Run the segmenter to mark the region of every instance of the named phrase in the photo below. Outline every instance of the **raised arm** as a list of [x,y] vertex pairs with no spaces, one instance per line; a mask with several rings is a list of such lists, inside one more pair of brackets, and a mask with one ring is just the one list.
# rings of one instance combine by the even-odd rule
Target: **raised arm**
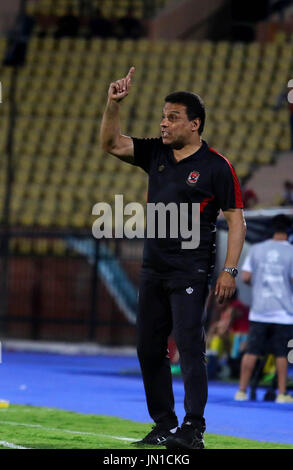
[[100,132],[100,140],[102,148],[113,155],[126,162],[131,163],[133,162],[134,152],[133,142],[131,138],[121,134],[119,113],[120,103],[129,93],[131,85],[131,80],[135,70],[135,68],[131,67],[126,77],[110,84],[108,92],[108,101],[103,115]]

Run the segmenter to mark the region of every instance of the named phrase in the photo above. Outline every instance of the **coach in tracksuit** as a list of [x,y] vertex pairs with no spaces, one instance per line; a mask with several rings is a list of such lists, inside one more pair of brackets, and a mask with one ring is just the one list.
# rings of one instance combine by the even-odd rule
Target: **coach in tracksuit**
[[[138,341],[137,350],[142,372],[149,414],[156,424],[152,430],[139,444],[164,445],[168,448],[196,449],[204,447],[203,434],[205,430],[204,411],[207,399],[207,379],[205,353],[205,337],[203,325],[204,306],[208,291],[209,280],[214,264],[215,252],[216,219],[221,208],[229,228],[226,261],[216,283],[216,294],[220,302],[234,294],[236,284],[237,266],[243,245],[246,231],[240,187],[235,171],[229,161],[210,147],[201,137],[205,121],[205,110],[201,97],[189,92],[175,92],[166,97],[161,124],[161,137],[153,139],[138,139],[122,135],[120,131],[119,113],[120,101],[128,95],[134,70],[133,66],[126,77],[110,84],[107,103],[101,126],[101,144],[108,152],[129,163],[143,168],[149,176],[148,204],[177,204],[188,203],[187,219],[190,228],[193,221],[192,205],[196,204],[200,211],[200,244],[195,248],[182,249],[183,238],[179,233],[177,238],[173,238],[168,227],[164,238],[159,238],[158,233],[153,237],[146,237],[145,242],[139,290],[139,308],[137,321]],[[171,374],[167,346],[172,329],[179,352],[185,391],[185,418],[180,428],[175,413]]]

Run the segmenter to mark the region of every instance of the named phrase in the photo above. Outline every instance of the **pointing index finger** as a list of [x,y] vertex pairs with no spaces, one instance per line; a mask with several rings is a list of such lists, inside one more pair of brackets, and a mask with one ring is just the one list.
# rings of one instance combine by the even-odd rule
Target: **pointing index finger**
[[135,69],[136,68],[132,66],[129,70],[129,71],[126,78],[128,79],[126,80],[131,80],[132,77],[134,73]]

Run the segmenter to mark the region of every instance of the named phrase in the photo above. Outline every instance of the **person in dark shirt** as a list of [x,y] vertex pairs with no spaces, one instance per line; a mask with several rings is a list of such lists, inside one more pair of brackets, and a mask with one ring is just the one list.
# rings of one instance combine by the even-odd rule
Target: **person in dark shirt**
[[20,12],[16,19],[16,23],[15,28],[10,31],[8,35],[7,48],[6,53],[3,59],[4,65],[24,65],[25,60],[26,56],[26,52],[29,39],[34,29],[35,23],[35,19],[29,15],[24,12]]
[[143,34],[143,28],[142,24],[134,15],[132,9],[128,9],[126,15],[118,19],[116,25],[116,34],[119,39],[125,39],[127,38],[132,39],[136,39],[140,38]]
[[292,206],[293,204],[293,184],[290,180],[286,180],[283,184],[283,199],[281,205],[284,206]]
[[[171,209],[170,214],[170,228],[166,222],[166,235],[160,238],[157,228],[161,222],[159,216],[155,222],[156,233],[154,237],[149,236],[149,219],[147,223],[142,268],[140,279],[137,324],[138,339],[137,350],[141,367],[149,414],[156,424],[151,432],[136,444],[164,445],[169,449],[196,449],[204,447],[203,434],[205,430],[204,411],[207,399],[207,377],[205,353],[204,308],[215,258],[216,219],[221,208],[228,223],[228,241],[225,265],[216,282],[215,295],[220,302],[232,296],[236,286],[237,264],[242,250],[246,230],[240,186],[234,170],[229,161],[210,147],[201,137],[205,121],[204,104],[199,96],[189,92],[176,92],[166,96],[161,123],[161,137],[154,139],[138,139],[123,135],[120,131],[119,111],[122,101],[129,93],[135,68],[131,67],[126,77],[110,84],[108,92],[108,100],[101,124],[100,138],[103,149],[124,161],[142,168],[149,176],[147,209],[153,204],[163,204],[166,209],[171,202],[181,213],[182,203],[188,206],[187,218],[190,226],[194,220],[193,207],[199,208],[200,222],[200,240],[197,247],[183,244],[184,235],[173,236],[171,232]],[[172,327],[180,356],[180,363],[185,389],[185,417],[182,425],[178,428],[178,420],[174,410],[174,400],[170,364],[167,347]]]
[[89,21],[90,36],[93,37],[110,38],[113,34],[113,26],[111,21],[103,16],[100,10],[101,9],[96,8],[95,16]]
[[67,14],[63,16],[61,16],[59,20],[57,25],[57,29],[55,33],[55,37],[57,38],[68,37],[75,37],[77,36],[80,24],[79,23],[79,19],[74,15],[73,10],[72,8],[68,8]]

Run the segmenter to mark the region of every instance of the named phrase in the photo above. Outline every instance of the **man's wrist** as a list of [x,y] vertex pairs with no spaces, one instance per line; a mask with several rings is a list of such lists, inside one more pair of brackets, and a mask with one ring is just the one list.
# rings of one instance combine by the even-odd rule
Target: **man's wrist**
[[115,107],[119,106],[119,101],[115,99],[109,98],[108,99],[107,106],[110,107]]
[[223,266],[225,267],[221,270],[228,273],[234,278],[238,275],[238,271],[236,267],[229,267]]

